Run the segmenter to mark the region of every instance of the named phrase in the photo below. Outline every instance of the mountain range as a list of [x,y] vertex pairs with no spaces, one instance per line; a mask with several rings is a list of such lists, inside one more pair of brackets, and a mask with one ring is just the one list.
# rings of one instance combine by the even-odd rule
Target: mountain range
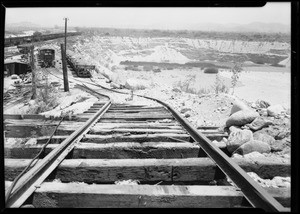
[[[278,23],[270,23],[256,22],[252,22],[254,23],[244,24],[230,23],[226,24],[210,23],[193,23],[185,25],[184,29],[180,29],[180,27],[175,25],[176,26],[164,26],[171,29],[168,30],[188,30],[207,31],[230,32],[249,32],[272,33],[290,33],[291,29],[289,25]],[[39,28],[45,28],[42,26],[34,23],[28,22],[21,22],[17,23],[10,23],[6,24],[5,29],[6,31],[15,30],[35,30]],[[158,29],[155,27],[155,23],[154,23],[147,26],[147,29]],[[134,28],[132,25],[130,28]],[[98,26],[101,27],[103,26]],[[159,29],[162,30],[164,29]]]

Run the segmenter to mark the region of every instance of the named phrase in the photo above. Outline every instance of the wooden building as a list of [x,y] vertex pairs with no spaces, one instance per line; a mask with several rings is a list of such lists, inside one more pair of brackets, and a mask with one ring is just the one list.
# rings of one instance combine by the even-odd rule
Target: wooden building
[[24,74],[28,72],[31,72],[30,66],[26,63],[18,60],[14,60],[8,59],[4,61],[4,76],[11,76],[13,74],[18,74],[16,75]]

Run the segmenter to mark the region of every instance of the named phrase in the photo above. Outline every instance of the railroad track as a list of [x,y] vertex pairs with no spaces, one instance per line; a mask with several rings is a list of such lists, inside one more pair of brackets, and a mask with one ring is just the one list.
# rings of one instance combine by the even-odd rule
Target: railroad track
[[[210,141],[220,136],[216,128],[203,127],[202,132],[195,129],[171,107],[161,101],[149,98],[159,103],[155,106],[120,104],[110,102],[109,95],[116,92],[102,87],[97,90],[87,87],[87,83],[78,87],[102,99],[84,113],[71,118],[67,118],[62,122],[54,120],[45,125],[45,119],[41,115],[22,117],[18,115],[4,115],[5,122],[8,137],[23,137],[33,128],[32,123],[36,126],[48,127],[42,131],[35,130],[36,141],[19,146],[5,147],[5,174],[7,188],[11,187],[11,182],[29,163],[41,149],[45,143],[49,143],[33,167],[26,172],[16,183],[10,194],[6,193],[7,201],[7,207],[19,207],[25,204],[31,204],[35,207],[86,207],[90,208],[99,207],[182,207],[215,208],[251,207],[260,208],[269,212],[289,210],[290,197],[279,189],[262,188],[242,170],[259,172],[257,165],[241,161],[236,163],[224,153],[227,149],[213,145]],[[283,173],[289,173],[289,167],[279,162],[267,167],[283,167]],[[137,185],[118,185],[126,180],[136,181]],[[231,186],[227,181],[227,176],[236,184]],[[54,137],[50,135],[55,132]]]

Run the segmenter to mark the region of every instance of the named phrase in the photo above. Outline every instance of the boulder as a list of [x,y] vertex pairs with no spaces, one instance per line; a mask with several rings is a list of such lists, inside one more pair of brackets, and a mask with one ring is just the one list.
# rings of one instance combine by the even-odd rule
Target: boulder
[[111,80],[113,79],[114,73],[105,67],[101,65],[98,63],[97,64],[96,62],[95,69],[96,72],[101,74],[108,79]]
[[252,152],[266,153],[270,153],[271,152],[271,148],[269,144],[261,141],[255,140],[250,140],[242,145],[232,153],[236,153],[242,155],[248,154]]
[[218,68],[212,67],[208,67],[210,68],[205,68],[204,71],[205,72],[203,73],[214,74],[218,73]]
[[231,132],[228,138],[226,143],[227,147],[227,150],[232,153],[233,152],[242,145],[247,142],[251,140],[253,140],[253,135],[251,131],[249,130],[236,130],[232,132]]
[[271,104],[266,101],[262,100],[257,100],[255,103],[257,108],[268,108],[270,105]]
[[12,76],[11,74],[11,79],[19,79],[19,76],[15,74],[13,74]]
[[270,126],[266,128],[264,128],[256,132],[260,133],[264,133],[269,135],[273,137],[274,137],[275,140],[279,140],[289,137],[291,133],[290,134],[290,129],[287,127],[285,127],[277,125],[272,125],[274,126]]
[[116,89],[120,89],[121,87],[119,84],[112,82],[111,81],[110,86],[111,88]]
[[175,92],[181,93],[181,90],[178,88],[173,88],[172,91]]
[[284,107],[282,105],[278,104],[277,105],[273,105],[268,107],[267,109],[268,115],[273,117],[278,115],[286,111]]
[[146,81],[138,79],[130,78],[132,79],[127,79],[125,84],[125,88],[133,90],[141,90],[146,88],[150,86],[149,85]]
[[246,126],[248,126],[251,130],[256,131],[273,124],[273,122],[265,118],[260,116],[260,117],[255,118],[250,124],[246,124]]
[[263,108],[259,110],[259,114],[262,116],[267,117],[268,115],[267,109],[265,108]]
[[281,139],[283,140],[274,140],[270,146],[272,151],[275,152],[282,151],[290,147],[290,142],[287,140],[285,139]]
[[254,119],[258,117],[259,115],[256,111],[250,110],[241,110],[237,112],[236,112],[229,117],[226,122],[226,126],[229,127],[234,125],[238,126],[242,126],[246,124],[251,123]]
[[233,104],[233,106],[232,106],[230,115],[231,115],[241,110],[248,110],[250,109],[243,101],[236,99]]
[[229,129],[229,133],[240,130],[242,130],[240,127],[236,126],[230,126]]
[[256,132],[254,133],[253,134],[253,139],[255,140],[262,141],[269,144],[270,145],[272,145],[275,141],[274,137],[271,136],[267,134],[260,132]]
[[181,109],[180,113],[184,114],[185,113],[192,110],[190,109],[192,108],[185,108]]
[[212,141],[213,144],[219,148],[225,148],[226,147],[226,143],[222,140],[223,141],[217,141],[216,140]]
[[184,116],[186,118],[190,117],[191,115],[189,113],[185,113]]

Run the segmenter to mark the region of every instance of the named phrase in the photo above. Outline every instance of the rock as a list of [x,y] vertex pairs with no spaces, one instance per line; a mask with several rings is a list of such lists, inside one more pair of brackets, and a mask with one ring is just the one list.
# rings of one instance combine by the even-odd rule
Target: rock
[[179,92],[180,94],[181,90],[178,88],[173,88],[172,91],[175,92]]
[[27,103],[31,106],[32,106],[36,104],[35,100],[31,100]]
[[21,208],[36,208],[31,204],[24,204],[26,205],[22,205]]
[[272,145],[275,141],[275,139],[271,136],[267,134],[260,132],[255,132],[253,135],[253,139],[255,140],[262,141],[269,144],[270,145]]
[[231,115],[241,110],[248,110],[250,109],[243,101],[236,99],[232,106],[230,115]]
[[266,101],[262,100],[257,100],[255,103],[257,108],[268,108],[270,105],[271,104]]
[[181,109],[180,113],[184,114],[185,113],[192,110],[190,109],[192,108],[185,108]]
[[162,71],[158,68],[154,69],[153,70],[154,73],[158,73]]
[[259,113],[261,116],[267,117],[268,115],[267,109],[265,108],[264,108],[260,110]]
[[19,79],[19,76],[15,74],[13,74],[12,76],[11,74],[11,79]]
[[146,89],[148,86],[149,88],[149,86],[148,82],[145,81],[140,79],[136,79],[132,78],[133,79],[127,79],[125,84],[125,88],[135,90],[139,90]]
[[112,82],[110,83],[110,87],[114,89],[118,89],[121,88],[119,84]]
[[264,128],[256,132],[268,134],[269,135],[273,137],[274,137],[275,140],[280,140],[286,138],[290,136],[290,129],[287,127],[282,126],[278,125],[272,125],[274,126],[270,126],[266,128]]
[[282,113],[283,112],[285,112],[285,110],[283,106],[279,104],[275,105],[273,105],[268,107],[267,109],[268,115],[273,117],[278,115]]
[[186,118],[190,117],[191,115],[188,113],[187,113],[183,116]]
[[225,148],[226,147],[226,143],[223,141],[217,142],[219,141],[214,140],[214,141],[211,142],[219,148]]
[[286,177],[276,176],[271,180],[274,181],[277,187],[284,187],[289,188],[290,186],[290,177]]
[[248,154],[252,152],[256,152],[265,153],[269,153],[271,152],[271,148],[268,143],[263,142],[261,141],[255,140],[251,140],[243,144],[237,149],[232,153],[237,153],[243,155]]
[[258,117],[259,115],[258,113],[252,110],[241,110],[237,112],[236,112],[229,117],[226,122],[226,126],[229,127],[234,125],[238,126],[242,126],[246,124],[251,123],[254,119]]
[[285,150],[285,149],[290,147],[290,143],[286,140],[285,139],[281,140],[274,140],[272,143],[271,145],[270,143],[271,149],[274,153],[275,152],[281,151]]
[[236,130],[232,132],[231,132],[228,138],[226,143],[228,151],[232,153],[233,152],[242,145],[247,142],[251,140],[253,140],[253,135],[251,131],[249,130]]
[[246,126],[248,126],[251,130],[256,131],[273,124],[272,121],[269,120],[263,117],[258,117],[254,119],[250,124],[246,124]]
[[196,123],[197,127],[197,128],[201,128],[203,125],[204,127],[205,121],[202,119],[198,119]]
[[229,133],[240,130],[242,130],[240,127],[236,126],[230,126],[229,129]]

